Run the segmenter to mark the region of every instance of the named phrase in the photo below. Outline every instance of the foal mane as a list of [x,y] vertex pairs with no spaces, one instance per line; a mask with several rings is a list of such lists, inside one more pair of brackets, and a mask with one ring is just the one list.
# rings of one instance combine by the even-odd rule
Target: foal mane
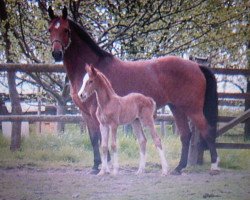
[[104,50],[100,47],[99,46],[91,37],[84,29],[84,28],[80,26],[71,20],[68,20],[69,22],[70,29],[75,31],[81,39],[81,40],[85,41],[88,46],[99,56],[103,57],[108,56],[112,57],[113,55],[110,53]]
[[106,87],[107,88],[108,88],[111,93],[115,94],[115,92],[110,82],[104,74],[99,71],[100,70],[95,69],[97,73],[98,78],[102,80],[102,81]]

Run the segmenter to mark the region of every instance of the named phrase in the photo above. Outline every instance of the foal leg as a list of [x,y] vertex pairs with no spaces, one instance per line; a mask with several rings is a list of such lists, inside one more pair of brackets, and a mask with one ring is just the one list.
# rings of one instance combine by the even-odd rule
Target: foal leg
[[168,169],[168,165],[165,156],[162,146],[160,137],[158,135],[154,126],[154,120],[152,116],[146,117],[144,115],[143,119],[141,119],[144,126],[148,127],[153,140],[156,147],[158,151],[160,157],[162,168],[162,175],[167,175]]
[[108,165],[107,159],[108,155],[108,147],[109,131],[109,127],[107,126],[105,126],[101,124],[100,125],[101,134],[102,138],[101,145],[103,153],[102,156],[102,167],[99,173],[98,172],[99,177],[100,175],[104,175],[106,173],[110,173],[110,171]]
[[[90,139],[92,147],[93,147],[94,159],[94,165],[93,165],[91,174],[95,174],[99,173],[99,166],[101,163],[101,158],[99,149],[99,145],[101,141],[101,137],[100,126],[98,121],[96,117],[93,117],[83,113],[83,117],[86,121],[87,126]],[[108,150],[108,161],[110,161],[110,154]]]
[[177,125],[180,136],[182,146],[181,151],[181,157],[178,165],[171,173],[171,174],[176,175],[181,175],[181,170],[187,166],[187,161],[188,157],[189,147],[191,136],[191,132],[189,127],[188,120],[185,114],[181,110],[176,107],[172,105],[170,108],[174,116],[176,125]]
[[191,119],[198,129],[199,130],[202,137],[206,142],[210,151],[211,161],[211,174],[219,174],[217,173],[221,170],[220,169],[218,166],[220,160],[218,156],[215,144],[216,134],[214,131],[216,131],[216,129],[212,127],[209,126],[203,112],[198,112],[200,113],[192,113],[190,116]]
[[119,165],[118,163],[118,159],[117,144],[117,125],[113,125],[110,127],[111,131],[112,141],[111,148],[113,152],[113,174],[116,175],[118,174]]
[[139,168],[136,174],[138,175],[144,173],[145,169],[146,161],[146,145],[147,141],[143,131],[142,128],[140,121],[137,118],[133,123],[132,121],[132,125],[134,132],[135,133],[138,140],[138,142],[140,146],[140,161]]

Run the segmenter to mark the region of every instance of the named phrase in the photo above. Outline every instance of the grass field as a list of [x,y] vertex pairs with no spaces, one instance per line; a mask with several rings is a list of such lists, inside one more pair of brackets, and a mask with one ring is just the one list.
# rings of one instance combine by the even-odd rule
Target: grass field
[[[10,152],[9,147],[10,141],[0,135],[0,199],[24,200],[35,199],[49,199],[53,200],[66,199],[80,199],[95,200],[104,199],[119,200],[139,199],[152,200],[173,199],[177,200],[188,199],[197,200],[209,198],[215,198],[219,200],[248,200],[250,194],[249,190],[250,178],[250,155],[249,150],[219,150],[219,154],[221,158],[221,165],[222,169],[220,174],[216,176],[209,175],[210,163],[209,153],[205,152],[205,164],[202,166],[188,167],[184,172],[182,176],[176,176],[170,175],[162,177],[161,172],[159,159],[157,153],[150,137],[148,137],[146,173],[140,176],[135,175],[138,166],[139,158],[139,151],[137,142],[132,134],[125,135],[120,128],[119,133],[119,155],[120,170],[117,176],[108,175],[101,177],[90,174],[93,161],[92,147],[87,133],[80,134],[79,127],[72,125],[67,127],[66,132],[60,135],[44,134],[43,135],[31,134],[30,137],[23,138],[21,150],[16,152]],[[170,167],[171,171],[178,163],[180,155],[180,143],[179,136],[169,133],[162,139]],[[243,142],[243,138],[239,130],[242,128],[237,126],[236,130],[218,140],[227,142],[234,141]]]
[[[38,135],[33,133],[28,137],[22,139],[22,146],[20,151],[14,152],[9,152],[9,147],[10,141],[0,134],[0,167],[30,166],[47,167],[72,166],[79,167],[90,167],[93,162],[92,148],[90,142],[88,134],[86,133],[81,134],[78,125],[68,125],[65,133],[59,135],[51,134],[46,134]],[[123,133],[122,129],[120,127],[118,135],[119,161],[121,166],[130,165],[128,166],[137,167],[139,160],[139,147],[135,138],[132,133],[128,134]],[[250,170],[250,154],[249,150],[218,150],[221,161],[221,167],[229,169]],[[168,135],[162,138],[163,144],[170,167],[173,168],[177,165],[180,157],[180,141],[178,135],[174,135],[169,131]],[[218,141],[223,142],[243,142],[243,137],[241,133],[241,127],[237,127],[234,131],[235,133],[230,132],[222,137],[218,138]],[[158,155],[150,136],[146,133],[148,138],[147,151],[147,163],[159,163]],[[205,165],[201,168],[209,168],[210,162],[210,157],[208,152],[205,152]]]

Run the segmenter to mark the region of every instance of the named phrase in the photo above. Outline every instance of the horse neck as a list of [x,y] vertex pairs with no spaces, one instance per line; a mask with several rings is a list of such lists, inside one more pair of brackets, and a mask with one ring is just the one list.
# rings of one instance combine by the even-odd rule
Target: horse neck
[[98,104],[98,106],[102,108],[106,106],[112,99],[113,98],[115,97],[113,96],[117,96],[110,84],[110,83],[106,81],[108,80],[101,79],[100,84],[95,91],[96,93],[97,100]]
[[66,68],[67,74],[70,80],[71,84],[79,89],[81,84],[82,78],[85,72],[85,65],[87,64],[91,64],[94,66],[99,62],[100,58],[79,36],[75,33],[72,31],[71,39],[71,43],[69,47],[66,51],[64,57],[64,64]]

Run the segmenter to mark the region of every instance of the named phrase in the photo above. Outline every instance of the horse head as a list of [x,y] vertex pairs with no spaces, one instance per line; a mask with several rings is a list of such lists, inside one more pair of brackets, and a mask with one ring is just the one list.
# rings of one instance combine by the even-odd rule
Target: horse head
[[70,45],[71,41],[71,31],[69,25],[69,23],[67,17],[67,8],[65,7],[63,8],[61,17],[54,15],[54,12],[50,6],[48,9],[49,16],[51,20],[49,24],[49,28],[48,30],[50,34],[50,40],[52,44],[52,55],[57,62],[62,60],[65,52]]
[[83,83],[78,93],[79,98],[84,102],[85,101],[94,93],[98,86],[97,83],[97,72],[93,66],[87,65],[86,65],[85,69],[87,73],[86,74],[83,79]]

